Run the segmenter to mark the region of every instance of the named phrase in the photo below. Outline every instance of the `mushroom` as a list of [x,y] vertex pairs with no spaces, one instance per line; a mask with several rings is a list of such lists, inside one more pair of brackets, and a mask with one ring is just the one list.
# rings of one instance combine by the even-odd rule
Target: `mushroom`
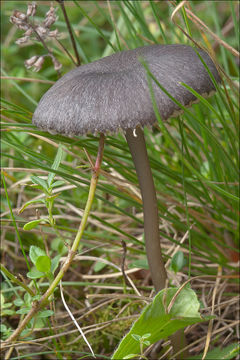
[[[36,126],[53,133],[63,134],[67,136],[102,133],[106,134],[120,131],[124,132],[135,166],[141,190],[144,216],[144,227],[146,250],[152,280],[156,291],[163,289],[166,284],[167,276],[161,251],[159,232],[159,224],[157,198],[147,153],[143,130],[145,125],[152,126],[156,122],[156,118],[152,103],[146,71],[139,58],[143,59],[151,73],[172,97],[185,106],[189,106],[198,99],[180,83],[184,82],[199,94],[209,96],[215,89],[213,82],[200,57],[201,57],[217,82],[221,81],[214,63],[206,52],[198,49],[199,57],[195,49],[186,45],[174,44],[176,45],[153,45],[120,52],[74,69],[67,73],[50,88],[41,99],[33,115],[33,122]],[[152,80],[152,87],[160,116],[164,120],[176,115],[182,109]]]

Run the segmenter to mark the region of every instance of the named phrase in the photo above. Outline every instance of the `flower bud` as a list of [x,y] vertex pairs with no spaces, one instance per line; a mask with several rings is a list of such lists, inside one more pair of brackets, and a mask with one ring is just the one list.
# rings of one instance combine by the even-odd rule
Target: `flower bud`
[[51,37],[55,37],[53,38],[57,37],[58,33],[59,35],[58,29],[53,30],[55,31],[50,31],[48,35]]
[[57,71],[61,69],[62,68],[62,64],[60,63],[59,62],[55,57],[52,57],[52,61],[54,66],[54,69]]
[[30,36],[33,32],[33,29],[31,28],[29,28],[25,33],[24,35],[26,36]]
[[39,36],[44,37],[47,35],[48,29],[44,28],[46,27],[41,26],[37,26],[35,30],[36,30]]
[[29,25],[27,24],[20,24],[22,25],[17,25],[18,28],[22,30],[27,31],[29,29]]
[[55,16],[55,10],[53,6],[51,6],[49,10],[46,14],[45,16],[47,17],[50,16]]
[[44,57],[42,56],[41,55],[33,65],[34,67],[34,71],[38,72],[42,67],[42,66],[44,62]]
[[21,20],[26,20],[27,17],[26,14],[23,13],[17,10],[16,9],[13,13],[13,16]]
[[29,69],[32,65],[33,67],[33,65],[36,61],[38,58],[38,56],[32,56],[32,57],[24,62],[26,68]]
[[15,41],[16,44],[19,45],[26,43],[29,39],[29,37],[27,36],[23,36],[25,37],[22,37]]
[[44,21],[44,25],[48,28],[52,25],[54,24],[57,19],[57,17],[55,16],[48,16]]
[[34,16],[36,14],[37,6],[36,2],[32,2],[32,4],[28,4],[27,14],[28,18],[30,16]]
[[11,23],[16,25],[17,26],[22,24],[24,22],[22,20],[17,18],[18,17],[12,16],[11,15],[10,20]]

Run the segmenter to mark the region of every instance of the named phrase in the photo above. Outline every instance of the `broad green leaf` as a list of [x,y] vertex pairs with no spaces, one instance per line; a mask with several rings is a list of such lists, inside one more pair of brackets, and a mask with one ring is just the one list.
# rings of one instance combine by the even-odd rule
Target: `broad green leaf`
[[151,345],[152,344],[161,339],[165,339],[178,330],[192,324],[199,322],[204,321],[201,317],[199,311],[200,304],[194,291],[189,288],[183,288],[181,292],[177,296],[172,307],[171,308],[168,314],[166,310],[171,301],[178,289],[176,288],[168,288],[160,291],[155,297],[152,303],[146,306],[139,318],[133,325],[128,334],[124,337],[119,346],[112,356],[112,359],[121,359],[128,355],[129,353],[134,354],[139,352],[139,343],[132,338],[134,334],[134,338],[139,335],[141,337],[149,332],[151,328],[151,335],[148,339]]
[[45,273],[43,272],[41,272],[36,269],[32,269],[31,271],[27,273],[27,277],[31,279],[36,279],[40,278],[45,277]]
[[58,255],[54,257],[51,261],[51,268],[50,270],[53,275],[56,270],[58,266],[61,256],[62,255]]
[[38,314],[39,319],[40,318],[45,318],[50,316],[54,314],[54,311],[50,310],[45,310],[41,312]]
[[43,179],[39,177],[36,176],[32,176],[30,177],[33,183],[41,186],[44,190],[48,192],[48,187],[47,182]]
[[28,305],[32,304],[32,297],[27,291],[24,295],[24,300],[25,304],[30,304]]
[[27,314],[30,310],[31,309],[27,307],[23,307],[25,308],[22,308],[16,311],[17,314]]
[[13,304],[14,302],[14,305],[18,306],[22,306],[24,302],[22,299],[18,299],[14,300]]
[[175,273],[179,272],[186,263],[186,258],[185,260],[184,255],[182,251],[178,251],[173,257],[171,261],[170,267]]
[[2,317],[4,315],[12,315],[16,312],[14,310],[6,309],[1,309],[1,313]]
[[0,332],[6,332],[7,330],[7,329],[6,325],[2,324],[0,324]]
[[[232,359],[238,355],[240,351],[240,346],[238,343],[234,343],[224,348],[219,347],[212,350],[208,352],[205,358],[207,360],[228,360]],[[202,353],[201,355],[193,356],[188,358],[188,360],[198,360],[202,359]]]
[[11,307],[12,307],[12,303],[10,302],[6,303],[4,303],[3,308],[5,309]]
[[102,270],[106,265],[105,263],[98,261],[97,261],[94,266],[94,272],[98,272]]
[[27,223],[23,226],[23,230],[31,230],[37,227],[41,222],[43,223],[47,221],[47,219],[36,219],[38,220],[34,220]]
[[48,272],[50,271],[51,267],[51,259],[46,255],[42,256],[39,256],[36,261],[35,265],[38,271],[47,273]]
[[30,245],[29,255],[31,260],[34,265],[36,265],[36,262],[39,256],[46,256],[46,252],[42,249],[36,246],[32,245],[31,247]]

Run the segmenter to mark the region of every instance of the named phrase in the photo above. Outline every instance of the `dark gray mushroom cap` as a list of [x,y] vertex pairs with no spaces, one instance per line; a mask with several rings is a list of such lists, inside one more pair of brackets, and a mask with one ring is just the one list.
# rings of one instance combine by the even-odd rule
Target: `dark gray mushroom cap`
[[[149,69],[161,85],[177,100],[186,106],[197,100],[180,82],[186,83],[201,95],[209,95],[215,88],[207,71],[193,48],[185,45],[153,45],[138,48],[133,50],[123,51],[79,67],[67,73],[52,86],[41,99],[33,115],[33,123],[39,127],[50,132],[68,135],[76,135],[101,132],[105,133],[137,128],[137,126],[152,125],[156,122],[145,68],[139,60],[140,56],[145,61]],[[154,94],[161,117],[165,120],[174,115],[181,109],[152,81]],[[207,53],[201,50],[197,50],[218,83],[220,78],[215,66]]]

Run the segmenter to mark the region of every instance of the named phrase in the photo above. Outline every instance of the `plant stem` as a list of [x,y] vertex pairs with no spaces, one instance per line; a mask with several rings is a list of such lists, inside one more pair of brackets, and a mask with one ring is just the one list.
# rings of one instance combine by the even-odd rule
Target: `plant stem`
[[66,10],[64,4],[64,0],[55,0],[60,4],[64,17],[68,30],[71,40],[76,57],[77,61],[77,66],[80,66],[81,64],[80,58],[77,50],[76,43],[74,38],[73,33],[70,22],[69,23],[69,18],[68,18]]
[[154,287],[157,292],[165,287],[166,285],[167,276],[161,251],[159,232],[159,227],[158,208],[155,188],[151,170],[147,153],[145,141],[143,132],[140,127],[135,129],[135,135],[131,129],[127,129],[126,136],[128,144],[136,170],[139,182],[142,197],[144,217],[144,228],[146,251],[150,271]]
[[7,270],[3,264],[0,264],[0,270],[13,282],[20,286],[24,289],[32,296],[36,295],[35,294],[33,290],[32,290],[25,284],[15,277],[12,273]]
[[[4,187],[6,197],[12,220],[19,243],[20,247],[26,263],[29,272],[31,269],[31,268],[27,257],[24,249],[22,240],[20,235],[18,229],[15,219],[12,209],[10,200],[8,194],[7,188],[5,180],[4,171],[2,171],[2,179]],[[34,278],[33,282],[37,291],[39,291],[39,289],[36,281]]]
[[[15,331],[13,333],[4,343],[7,344],[16,340],[21,333],[29,322],[44,306],[48,304],[49,298],[54,292],[56,288],[71,264],[78,249],[79,244],[84,231],[93,201],[97,184],[101,166],[103,154],[104,146],[104,142],[105,138],[103,134],[100,134],[100,138],[99,143],[98,152],[94,168],[92,170],[92,176],[89,191],[88,198],[80,225],[76,236],[72,246],[65,261],[56,277],[51,284],[48,289],[38,302],[36,301],[32,304],[32,308],[30,312],[26,316]],[[5,345],[2,343],[2,347]]]

